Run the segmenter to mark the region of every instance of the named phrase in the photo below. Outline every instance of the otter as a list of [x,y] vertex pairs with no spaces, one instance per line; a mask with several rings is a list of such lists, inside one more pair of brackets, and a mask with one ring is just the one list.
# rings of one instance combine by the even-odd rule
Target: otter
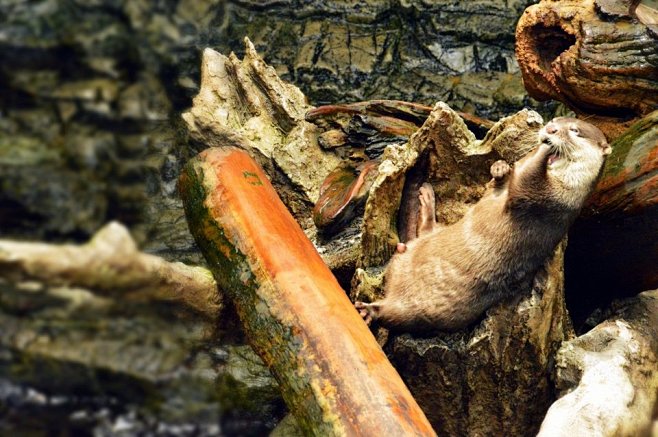
[[539,144],[511,167],[504,161],[497,161],[490,168],[492,178],[483,197],[455,224],[443,227],[436,226],[434,191],[427,182],[418,191],[421,206],[417,227],[419,236],[405,244],[401,242],[385,270],[385,298],[373,303],[356,302],[355,306],[368,325],[374,320],[384,327],[399,331],[456,331],[474,322],[488,309],[499,302],[531,287],[533,279],[540,267],[549,259],[579,213],[601,172],[605,158],[611,151],[604,134],[595,126],[574,118],[560,117],[552,120],[541,129],[538,135]]

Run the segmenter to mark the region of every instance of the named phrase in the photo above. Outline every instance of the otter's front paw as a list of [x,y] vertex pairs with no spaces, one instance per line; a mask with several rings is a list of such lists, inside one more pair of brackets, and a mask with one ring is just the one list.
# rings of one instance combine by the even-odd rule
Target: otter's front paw
[[504,178],[510,174],[511,168],[507,162],[503,160],[498,160],[491,165],[490,170],[491,175],[496,181],[500,181],[504,179]]

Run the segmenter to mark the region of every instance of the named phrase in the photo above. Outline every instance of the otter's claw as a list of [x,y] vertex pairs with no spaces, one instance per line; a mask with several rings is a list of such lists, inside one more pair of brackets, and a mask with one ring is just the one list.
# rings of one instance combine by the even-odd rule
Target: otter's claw
[[360,301],[358,301],[354,304],[360,315],[363,318],[366,325],[370,325],[373,319],[374,312],[372,308],[372,304],[368,304]]

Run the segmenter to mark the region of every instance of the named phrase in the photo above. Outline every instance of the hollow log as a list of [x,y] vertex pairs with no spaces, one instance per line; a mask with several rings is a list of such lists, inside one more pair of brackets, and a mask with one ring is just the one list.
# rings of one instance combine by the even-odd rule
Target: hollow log
[[309,435],[435,435],[428,421],[341,288],[297,223],[280,200],[261,168],[245,153],[233,148],[213,148],[203,152],[187,164],[180,178],[180,188],[190,229],[213,271],[218,282],[232,298],[251,345],[269,367],[280,385],[284,399],[301,427]]
[[579,115],[590,115],[589,121],[599,126],[610,139],[615,138],[632,122],[652,111],[658,106],[658,35],[636,15],[632,2],[620,0],[582,0],[552,1],[545,0],[527,8],[518,23],[516,33],[516,53],[526,89],[531,96],[540,100],[554,99],[562,101]]
[[619,305],[613,316],[584,335],[564,343],[556,355],[557,385],[562,395],[550,408],[542,424],[539,436],[628,436],[655,435],[656,429],[652,422],[655,418],[658,385],[658,290],[645,292]]

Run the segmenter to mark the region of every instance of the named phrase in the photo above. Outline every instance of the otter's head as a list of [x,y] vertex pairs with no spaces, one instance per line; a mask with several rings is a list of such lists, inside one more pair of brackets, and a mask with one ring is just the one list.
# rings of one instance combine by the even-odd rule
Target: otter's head
[[548,158],[547,172],[560,181],[563,188],[572,192],[574,202],[584,201],[580,194],[587,195],[592,188],[602,168],[606,156],[611,153],[611,149],[603,133],[596,127],[586,122],[574,118],[560,117],[552,120],[543,127],[539,134],[539,142],[551,146],[551,152]]
[[603,133],[596,127],[586,122],[574,118],[564,117],[558,117],[547,123],[539,133],[539,141],[544,144],[548,144],[552,148],[548,163],[550,167],[556,168],[569,165],[575,161],[598,163],[597,168],[601,166],[605,157],[611,153],[611,149]]

